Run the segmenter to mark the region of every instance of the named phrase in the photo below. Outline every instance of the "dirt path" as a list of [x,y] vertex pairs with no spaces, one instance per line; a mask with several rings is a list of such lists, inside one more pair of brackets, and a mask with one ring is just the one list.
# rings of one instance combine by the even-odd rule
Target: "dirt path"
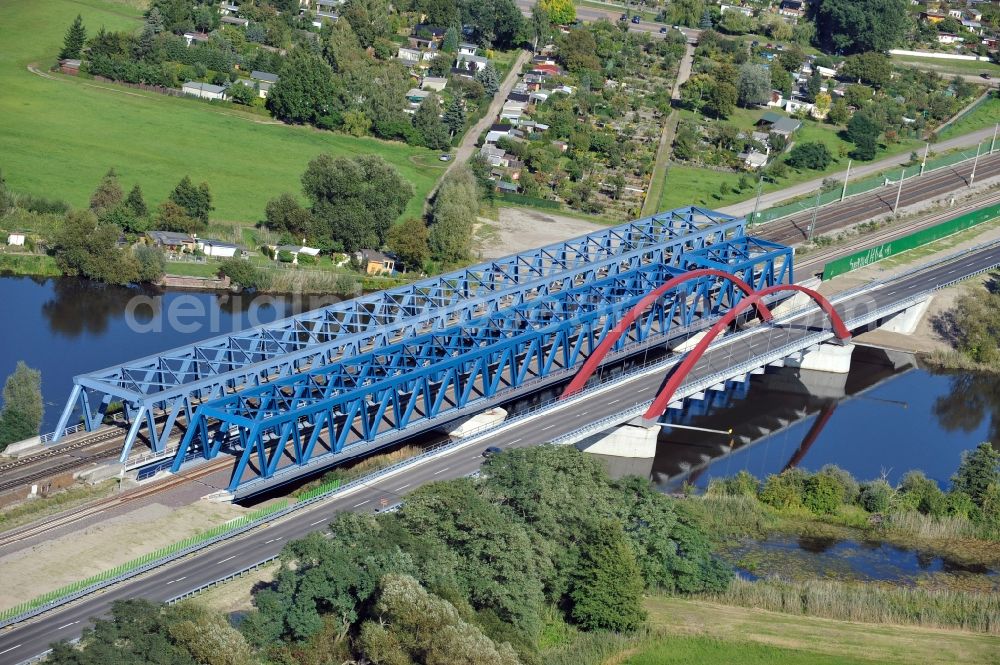
[[[519,78],[521,68],[531,55],[530,51],[521,51],[513,63],[511,68],[493,99],[485,115],[471,128],[467,132],[459,146],[455,149],[453,161],[446,171],[444,177],[455,167],[468,161],[476,150],[479,137],[487,128],[493,124],[509,94]],[[429,200],[433,194],[436,188],[428,196]]]
[[481,220],[483,227],[478,234],[481,238],[479,252],[482,259],[492,259],[577,237],[606,227],[600,224],[551,212],[526,208],[500,207],[498,220]]

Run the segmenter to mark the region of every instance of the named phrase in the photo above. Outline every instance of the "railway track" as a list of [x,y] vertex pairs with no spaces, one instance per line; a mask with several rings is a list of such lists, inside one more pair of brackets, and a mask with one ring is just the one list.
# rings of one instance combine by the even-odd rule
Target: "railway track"
[[120,427],[108,426],[70,443],[53,446],[39,453],[0,464],[0,474],[4,474],[11,470],[31,465],[41,461],[73,451],[109,441],[125,435]]
[[[972,198],[948,210],[932,214],[913,220],[906,224],[889,227],[873,233],[865,234],[856,238],[858,250],[878,245],[950,219],[962,214],[974,211],[986,205],[1000,203],[1000,193],[994,192]],[[797,272],[810,266],[810,273],[815,272],[815,266],[822,267],[826,262],[843,254],[845,249],[842,245],[811,252],[801,257],[796,256],[795,267]]]
[[[832,204],[813,210],[808,210],[761,225],[751,230],[749,234],[783,244],[794,245],[809,239],[809,226],[814,225],[813,234],[818,235],[862,222],[884,214],[892,213],[897,193],[897,187],[890,185],[848,199],[841,203]],[[967,186],[971,178],[972,165],[963,163],[904,182],[899,206],[903,207],[945,195]],[[976,179],[980,180],[1000,175],[1000,153],[980,159],[976,171]]]
[[113,508],[139,500],[188,482],[202,478],[229,466],[231,462],[228,458],[222,458],[198,466],[184,473],[173,475],[165,479],[136,488],[123,493],[101,499],[77,510],[31,525],[0,535],[0,548],[25,539],[30,538],[79,521]]

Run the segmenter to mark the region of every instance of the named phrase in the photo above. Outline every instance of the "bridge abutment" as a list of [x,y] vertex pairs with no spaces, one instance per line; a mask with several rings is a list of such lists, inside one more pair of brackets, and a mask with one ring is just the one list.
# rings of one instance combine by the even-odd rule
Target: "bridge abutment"
[[594,454],[626,458],[634,458],[651,459],[655,457],[657,440],[660,429],[659,425],[645,425],[640,419],[617,426],[610,430],[586,438],[577,443],[577,448],[583,452]]
[[850,371],[851,359],[855,345],[849,343],[844,345],[824,343],[814,347],[794,354],[785,359],[784,364],[789,367],[839,374],[846,374]]
[[934,296],[928,296],[925,300],[912,306],[893,316],[879,327],[879,330],[906,335],[912,335],[916,330],[920,322],[927,311]]

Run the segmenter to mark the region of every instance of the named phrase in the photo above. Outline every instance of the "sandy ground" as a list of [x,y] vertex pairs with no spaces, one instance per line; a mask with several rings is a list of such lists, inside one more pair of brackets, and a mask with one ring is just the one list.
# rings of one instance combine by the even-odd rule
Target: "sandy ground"
[[498,220],[480,218],[480,225],[477,231],[478,252],[483,259],[496,258],[577,237],[607,227],[603,225],[581,219],[528,208],[516,208],[500,207]]
[[153,503],[123,513],[71,533],[6,554],[0,558],[3,583],[0,587],[0,609],[8,608],[44,593],[108,569],[242,515],[247,510],[232,504],[197,501],[182,507]]
[[248,573],[242,577],[204,592],[194,597],[197,603],[223,613],[245,612],[252,609],[252,591],[257,584],[269,583],[273,580],[277,572],[279,564],[275,562],[256,570]]

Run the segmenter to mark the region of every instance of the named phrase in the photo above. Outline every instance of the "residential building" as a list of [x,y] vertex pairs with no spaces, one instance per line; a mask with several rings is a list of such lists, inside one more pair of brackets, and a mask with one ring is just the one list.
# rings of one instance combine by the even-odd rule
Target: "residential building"
[[275,256],[275,260],[277,260],[279,252],[288,252],[292,257],[292,264],[298,264],[298,258],[299,254],[315,257],[319,255],[320,251],[319,249],[301,245],[281,245],[272,247]]
[[779,7],[779,14],[786,17],[795,18],[801,17],[805,14],[804,3],[800,0],[782,0]]
[[466,69],[474,72],[484,68],[489,64],[489,59],[483,56],[458,53],[456,60],[456,67]]
[[778,114],[774,112],[765,112],[756,125],[763,126],[769,131],[783,136],[788,138],[801,127],[801,121]]
[[186,95],[212,100],[222,100],[226,98],[225,91],[227,86],[222,86],[195,81],[186,81],[182,87],[182,92]]
[[220,13],[223,17],[231,15],[238,13],[239,9],[237,4],[228,0],[222,0],[219,4],[220,9]]
[[186,41],[186,45],[189,47],[195,42],[209,42],[209,35],[205,33],[199,32],[185,32],[183,36]]
[[225,15],[220,18],[220,22],[225,24],[234,25],[245,28],[249,26],[249,19],[229,15]]
[[407,64],[415,64],[421,62],[422,55],[420,50],[411,48],[400,47],[397,52],[397,59]]
[[170,231],[153,230],[145,233],[146,237],[152,245],[159,247],[166,251],[175,253],[188,252],[192,252],[196,247],[196,238],[190,234]]
[[503,193],[514,194],[518,193],[519,189],[518,185],[512,182],[507,182],[502,180],[497,183],[496,187],[497,191]]
[[939,33],[937,36],[937,41],[942,44],[949,45],[961,43],[965,41],[963,37],[952,33]]
[[25,244],[26,238],[25,234],[21,233],[10,233],[7,238],[7,245],[12,246],[24,246]]
[[459,44],[458,53],[464,55],[476,55],[477,53],[478,47],[474,44],[464,42]]
[[728,12],[733,12],[740,13],[748,17],[752,17],[753,13],[753,8],[748,6],[724,4],[721,4],[719,13],[724,14]]
[[392,258],[380,252],[369,249],[363,249],[356,255],[368,276],[395,272],[395,260]]

